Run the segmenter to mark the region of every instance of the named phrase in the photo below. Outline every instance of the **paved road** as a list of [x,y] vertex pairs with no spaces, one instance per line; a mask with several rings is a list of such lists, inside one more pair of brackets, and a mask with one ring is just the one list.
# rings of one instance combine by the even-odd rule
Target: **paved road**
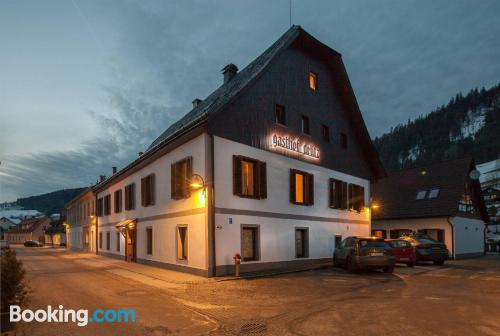
[[35,308],[62,304],[66,307],[94,309],[136,309],[137,323],[91,323],[85,328],[72,324],[24,323],[19,329],[21,335],[223,335],[487,335],[500,335],[500,255],[471,260],[450,262],[443,267],[421,265],[414,268],[401,267],[392,275],[377,272],[347,273],[342,270],[331,268],[256,279],[229,281],[209,280],[91,255],[51,249],[20,249],[19,254],[24,262],[33,291],[30,307]]

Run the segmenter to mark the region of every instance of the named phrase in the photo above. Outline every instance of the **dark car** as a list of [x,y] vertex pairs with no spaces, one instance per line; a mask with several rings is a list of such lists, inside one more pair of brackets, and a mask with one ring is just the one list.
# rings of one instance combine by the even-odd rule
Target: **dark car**
[[415,248],[416,258],[417,262],[422,261],[432,261],[436,265],[442,265],[449,257],[449,253],[445,244],[433,239],[428,236],[424,234],[418,233],[415,233],[403,236],[399,239],[403,239],[411,243],[411,245]]
[[392,239],[386,241],[390,245],[395,256],[395,263],[401,263],[405,264],[409,267],[413,267],[416,261],[416,254],[414,248],[409,241],[402,239]]
[[42,247],[43,245],[43,244],[39,242],[34,240],[29,240],[31,241],[25,241],[24,246],[27,247]]
[[335,250],[333,257],[334,266],[338,267],[342,266],[346,268],[350,271],[354,271],[358,269],[383,269],[384,272],[391,273],[393,272],[395,262],[395,258],[390,246],[385,242],[383,238],[371,237],[347,237]]

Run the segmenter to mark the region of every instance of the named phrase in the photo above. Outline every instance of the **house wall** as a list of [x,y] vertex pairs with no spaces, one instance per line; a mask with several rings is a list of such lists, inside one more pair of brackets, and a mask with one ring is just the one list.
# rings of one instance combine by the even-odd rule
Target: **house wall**
[[383,220],[372,220],[372,229],[386,230],[387,234],[387,237],[389,237],[389,230],[405,229],[412,230],[435,229],[439,229],[444,230],[444,241],[450,254],[452,253],[453,240],[452,235],[450,224],[448,222],[446,217],[435,217],[431,218],[405,219]]
[[[208,143],[208,136],[204,133],[181,145],[139,170],[109,186],[105,190],[97,192],[98,199],[111,193],[111,215],[98,218],[98,229],[102,234],[103,247],[98,249],[100,254],[124,258],[125,252],[124,236],[120,235],[120,251],[116,251],[116,224],[122,221],[130,219],[137,219],[137,258],[139,262],[149,263],[168,268],[179,268],[183,270],[206,275],[207,269],[207,212],[206,201],[201,190],[192,192],[191,197],[183,200],[175,200],[171,198],[171,164],[190,156],[192,157],[193,173],[206,177],[206,147]],[[121,213],[114,213],[114,191],[122,189],[123,202],[125,198],[124,187],[135,182],[135,209],[130,211],[123,209]],[[141,206],[141,179],[153,173],[155,174],[155,205],[146,207]],[[188,261],[177,260],[177,234],[176,229],[178,225],[188,225]],[[150,226],[153,231],[153,255],[146,254],[146,230]],[[108,251],[106,244],[106,232],[110,232],[110,247]]]
[[455,246],[457,258],[484,254],[484,231],[485,225],[483,221],[479,219],[468,218],[457,216],[452,219],[455,232]]
[[65,207],[66,213],[66,218],[65,223],[69,225],[67,232],[68,247],[72,249],[90,252],[95,252],[95,225],[96,221],[95,216],[95,198],[92,191],[88,190],[78,198],[74,200]]
[[[367,209],[361,213],[351,211],[330,209],[328,205],[328,178],[334,178],[365,187],[365,201],[369,200],[369,180],[338,172],[310,163],[297,160],[218,137],[214,137],[215,187],[216,256],[217,274],[230,272],[234,254],[241,252],[241,224],[255,224],[260,226],[260,261],[243,262],[242,270],[252,270],[267,267],[280,267],[294,261],[304,263],[324,258],[331,258],[333,254],[335,235],[347,236],[358,235],[368,235],[370,231],[370,215]],[[232,155],[241,155],[267,162],[267,199],[256,200],[233,195],[233,168]],[[291,168],[302,170],[314,175],[314,205],[310,206],[297,205],[290,203],[289,172]],[[309,258],[295,258],[295,227],[309,228]]]
[[32,235],[31,233],[5,233],[4,235],[4,239],[8,241],[9,241],[10,244],[22,244],[26,241],[31,240],[33,240]]

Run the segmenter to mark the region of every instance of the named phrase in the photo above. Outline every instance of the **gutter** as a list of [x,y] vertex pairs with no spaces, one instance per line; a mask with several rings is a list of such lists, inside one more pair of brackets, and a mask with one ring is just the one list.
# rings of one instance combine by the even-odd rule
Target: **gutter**
[[452,238],[452,250],[451,252],[453,259],[456,259],[455,254],[455,232],[453,223],[449,220],[453,217],[450,216],[448,218],[447,216],[447,221],[450,226],[451,230]]
[[98,199],[97,198],[97,193],[95,193],[95,208],[94,206],[96,222],[95,245],[96,255],[98,255],[99,241],[98,243],[99,231],[98,227],[99,223],[99,218],[97,210]]

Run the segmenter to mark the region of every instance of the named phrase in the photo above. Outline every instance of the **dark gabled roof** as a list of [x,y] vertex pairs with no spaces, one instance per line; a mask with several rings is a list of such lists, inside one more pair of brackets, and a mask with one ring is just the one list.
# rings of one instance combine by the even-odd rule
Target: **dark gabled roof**
[[70,200],[64,205],[64,209],[68,208],[70,205],[85,195],[89,192],[92,192],[92,187],[85,187],[82,191]]
[[[372,185],[372,192],[373,202],[380,206],[372,211],[373,220],[409,218],[454,216],[458,211],[459,201],[464,190],[464,185],[469,179],[469,172],[475,168],[473,160],[469,158],[451,160],[426,166],[401,170],[390,174],[385,178],[378,181]],[[487,221],[483,199],[479,196],[481,192],[478,180],[471,180],[474,191],[477,196],[475,201],[479,206],[479,211],[483,219]],[[439,191],[437,198],[417,200],[416,196],[419,191],[429,191],[437,187]]]
[[349,117],[358,133],[362,147],[376,178],[385,176],[385,170],[374,147],[363,119],[344,66],[340,58],[342,54],[323,44],[297,25],[293,25],[290,29],[285,32],[282,36],[258,57],[235,75],[231,80],[223,84],[179,120],[170,126],[156,139],[152,143],[143,155],[132,162],[116,174],[92,187],[95,192],[100,190],[113,180],[123,175],[125,171],[129,170],[150,157],[152,153],[167,145],[180,135],[206,122],[208,118],[212,116],[228,104],[256,79],[279,53],[295,42],[300,35],[307,38],[312,45],[319,46],[323,48],[340,59],[339,78],[343,85],[340,94],[346,103]]
[[[49,218],[44,216],[43,217],[39,217],[26,219],[23,220],[18,224],[7,231],[7,233],[29,233],[34,231],[41,225],[46,222],[49,222]],[[23,229],[23,226],[28,226],[28,229]]]

